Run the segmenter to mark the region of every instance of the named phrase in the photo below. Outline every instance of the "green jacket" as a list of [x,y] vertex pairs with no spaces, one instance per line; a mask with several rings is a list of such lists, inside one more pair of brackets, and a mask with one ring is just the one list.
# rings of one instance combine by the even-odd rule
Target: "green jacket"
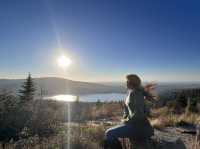
[[133,90],[129,90],[127,96],[126,100],[125,98],[124,116],[123,116],[125,120],[124,122],[132,125],[137,129],[139,134],[143,134],[144,133],[151,136],[152,134],[153,136],[153,129],[150,124],[147,118],[147,112],[144,99],[145,96],[149,96],[150,95],[146,92],[144,90],[142,87],[140,87]]

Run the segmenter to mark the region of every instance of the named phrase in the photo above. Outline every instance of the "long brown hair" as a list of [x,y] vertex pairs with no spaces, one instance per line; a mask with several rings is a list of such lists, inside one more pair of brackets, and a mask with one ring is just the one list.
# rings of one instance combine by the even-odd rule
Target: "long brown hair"
[[135,74],[128,74],[126,77],[129,82],[136,88],[140,88],[140,89],[144,90],[145,94],[149,96],[146,96],[146,99],[156,99],[157,97],[157,96],[152,94],[152,92],[155,88],[157,84],[155,82],[147,83],[146,85],[142,86],[142,82],[139,76]]
[[145,87],[143,87],[145,92],[146,92],[148,96],[145,97],[145,99],[153,101],[153,100],[157,100],[158,98],[158,96],[154,93],[153,92],[155,89],[157,84],[154,82],[150,82],[152,83],[147,83],[147,84],[143,86]]
[[136,87],[136,88],[141,86],[141,82],[142,82],[139,76],[135,74],[130,74],[126,76],[127,80],[135,87]]

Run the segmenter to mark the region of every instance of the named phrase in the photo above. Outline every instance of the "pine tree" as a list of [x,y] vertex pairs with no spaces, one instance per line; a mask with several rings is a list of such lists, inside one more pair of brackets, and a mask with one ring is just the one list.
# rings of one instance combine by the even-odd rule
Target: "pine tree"
[[19,90],[20,96],[19,94],[20,98],[20,101],[23,103],[33,100],[34,96],[34,93],[36,89],[35,88],[33,80],[30,73],[29,74],[26,80],[22,86],[22,89]]

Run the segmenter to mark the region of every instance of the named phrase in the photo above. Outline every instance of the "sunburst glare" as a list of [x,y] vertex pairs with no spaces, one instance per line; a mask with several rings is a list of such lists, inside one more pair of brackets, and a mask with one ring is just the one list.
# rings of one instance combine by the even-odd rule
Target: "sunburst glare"
[[71,59],[65,56],[66,55],[62,55],[58,58],[57,63],[58,61],[58,66],[62,68],[66,68],[70,66],[71,62]]

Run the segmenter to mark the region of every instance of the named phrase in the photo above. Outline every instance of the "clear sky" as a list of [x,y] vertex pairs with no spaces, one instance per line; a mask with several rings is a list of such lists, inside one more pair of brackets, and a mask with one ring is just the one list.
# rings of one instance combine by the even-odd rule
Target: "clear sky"
[[[169,0],[165,1],[157,0],[120,0],[29,0],[0,0],[0,78],[25,78],[30,71],[34,77],[54,76],[63,77],[74,80],[89,81],[121,81],[127,73],[135,73],[141,76],[143,80],[152,81],[200,81],[200,0],[179,0]],[[60,55],[64,55],[70,58],[72,62],[70,66],[64,70],[57,66],[57,60]]]

